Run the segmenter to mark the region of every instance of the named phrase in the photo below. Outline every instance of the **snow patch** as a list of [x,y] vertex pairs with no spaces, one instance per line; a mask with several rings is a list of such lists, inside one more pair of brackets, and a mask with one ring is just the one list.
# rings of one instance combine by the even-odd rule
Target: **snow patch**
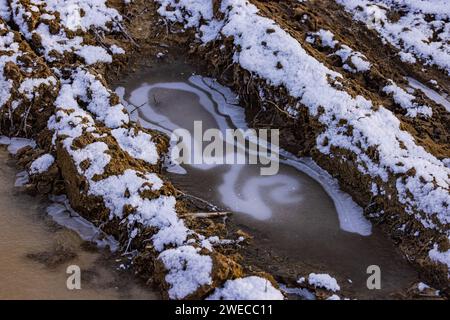
[[53,163],[54,163],[55,159],[52,154],[44,154],[32,162],[30,166],[30,173],[33,174],[39,174],[44,172],[48,170]]
[[212,260],[210,256],[199,254],[200,249],[189,246],[180,246],[180,247],[163,251],[158,258],[162,261],[168,272],[165,278],[166,282],[171,286],[168,291],[170,299],[181,299],[186,297],[197,290],[199,286],[212,284],[212,280],[210,275],[212,270]]
[[283,300],[284,298],[281,292],[273,287],[273,285],[266,279],[255,276],[251,276],[232,280],[227,280],[222,288],[216,288],[214,292],[206,300]]
[[328,274],[322,274],[310,273],[308,277],[308,283],[313,286],[316,287],[324,288],[333,292],[339,291],[340,287],[337,282],[335,278],[332,277]]
[[122,149],[135,158],[143,160],[151,164],[156,164],[159,158],[156,146],[152,139],[151,135],[144,132],[131,129],[119,128],[111,131],[111,133],[114,137]]

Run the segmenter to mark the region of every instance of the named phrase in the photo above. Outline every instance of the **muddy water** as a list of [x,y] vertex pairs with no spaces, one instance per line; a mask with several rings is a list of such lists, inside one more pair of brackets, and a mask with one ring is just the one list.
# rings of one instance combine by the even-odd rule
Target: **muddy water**
[[[141,286],[133,277],[130,271],[121,270],[120,264],[125,264],[124,258],[110,253],[106,250],[101,250],[91,247],[85,249],[85,244],[76,233],[60,226],[53,222],[46,214],[46,209],[49,203],[27,195],[15,188],[16,170],[7,151],[2,147],[0,153],[0,299],[153,299],[158,298],[155,294]],[[81,270],[81,290],[68,290],[66,283],[68,276],[65,271],[69,265],[78,265]]]
[[[168,169],[171,181],[182,190],[207,200],[222,209],[234,211],[232,220],[255,236],[254,245],[263,251],[268,251],[293,265],[309,266],[311,271],[324,271],[338,277],[353,295],[359,298],[388,298],[394,293],[408,288],[417,278],[416,274],[402,258],[399,252],[383,234],[362,216],[362,209],[355,204],[348,195],[341,192],[332,178],[308,159],[297,159],[284,151],[278,174],[271,176],[261,176],[259,165],[183,165],[179,167],[169,163]],[[193,121],[202,120],[203,129],[217,128],[223,131],[227,128],[246,128],[244,114],[232,92],[211,80],[193,75],[192,69],[183,64],[175,64],[141,71],[120,82],[117,91],[126,101],[133,117],[143,125],[169,133],[178,128],[183,128],[193,132]],[[366,286],[368,265],[379,265],[382,272],[382,290],[368,290]],[[265,269],[274,272],[283,267],[274,262]],[[298,269],[298,275],[303,275]]]

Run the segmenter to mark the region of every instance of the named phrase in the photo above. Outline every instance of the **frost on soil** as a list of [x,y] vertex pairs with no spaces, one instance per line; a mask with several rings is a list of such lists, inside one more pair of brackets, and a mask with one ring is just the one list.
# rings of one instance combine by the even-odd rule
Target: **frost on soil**
[[[414,0],[410,1],[398,0],[335,0],[344,6],[352,14],[354,18],[364,23],[370,28],[376,30],[383,39],[400,49],[400,57],[404,62],[415,63],[419,58],[425,65],[435,65],[444,70],[450,75],[450,45],[448,41],[450,24],[450,6],[448,0],[436,0],[432,1]],[[389,14],[396,11],[400,13],[400,18],[396,21],[389,18]]]

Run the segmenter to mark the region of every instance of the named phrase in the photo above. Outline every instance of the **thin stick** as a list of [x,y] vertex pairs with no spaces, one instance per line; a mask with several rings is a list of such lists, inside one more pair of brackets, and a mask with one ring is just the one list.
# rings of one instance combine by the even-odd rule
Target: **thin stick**
[[198,212],[194,213],[184,213],[180,215],[180,218],[184,218],[189,217],[201,219],[206,218],[214,218],[227,216],[231,214],[231,212]]
[[289,113],[284,110],[283,110],[275,103],[268,99],[266,99],[266,101],[273,105],[276,108],[281,112],[285,114],[290,118],[292,118],[292,117]]
[[129,103],[129,104],[134,106],[135,107],[130,113],[131,114],[137,110],[139,109],[147,103],[144,103],[138,106],[135,106],[133,104]]

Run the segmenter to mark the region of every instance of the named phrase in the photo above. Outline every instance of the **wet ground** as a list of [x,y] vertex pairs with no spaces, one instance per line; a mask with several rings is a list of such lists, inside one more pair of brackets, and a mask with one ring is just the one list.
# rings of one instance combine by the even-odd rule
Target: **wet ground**
[[[311,271],[323,271],[331,274],[344,282],[350,293],[359,298],[390,298],[397,292],[404,291],[418,280],[416,272],[401,256],[390,240],[362,216],[362,210],[345,194],[339,190],[335,181],[308,159],[297,159],[287,153],[283,153],[278,174],[271,176],[260,176],[260,165],[197,165],[168,166],[170,179],[178,188],[190,194],[207,200],[221,209],[233,211],[232,221],[254,236],[253,249],[261,253],[261,264],[270,263],[263,268],[276,276],[284,274],[283,269],[289,268],[289,273],[298,265],[297,275],[306,275],[301,273],[307,265]],[[246,128],[244,113],[237,105],[236,97],[227,89],[208,79],[193,75],[193,68],[178,62],[139,71],[120,82],[117,91],[129,103],[128,107],[134,118],[144,126],[160,130],[170,134],[174,129],[183,128],[193,132],[193,121],[202,121],[203,129],[217,128],[223,131],[229,128]],[[370,264],[380,266],[382,274],[382,290],[368,290],[366,286],[367,268]],[[274,258],[263,258],[268,255]]]
[[[4,147],[0,147],[0,250],[1,254],[0,273],[0,299],[157,299],[158,295],[147,288],[136,279],[130,271],[121,269],[120,265],[125,264],[126,258],[119,255],[110,253],[107,249],[98,249],[82,240],[76,233],[53,222],[46,212],[49,201],[26,195],[20,188],[14,187],[17,172],[13,161]],[[66,272],[69,265],[76,265],[80,267],[81,273],[81,290],[68,290],[66,283],[69,276]]]

